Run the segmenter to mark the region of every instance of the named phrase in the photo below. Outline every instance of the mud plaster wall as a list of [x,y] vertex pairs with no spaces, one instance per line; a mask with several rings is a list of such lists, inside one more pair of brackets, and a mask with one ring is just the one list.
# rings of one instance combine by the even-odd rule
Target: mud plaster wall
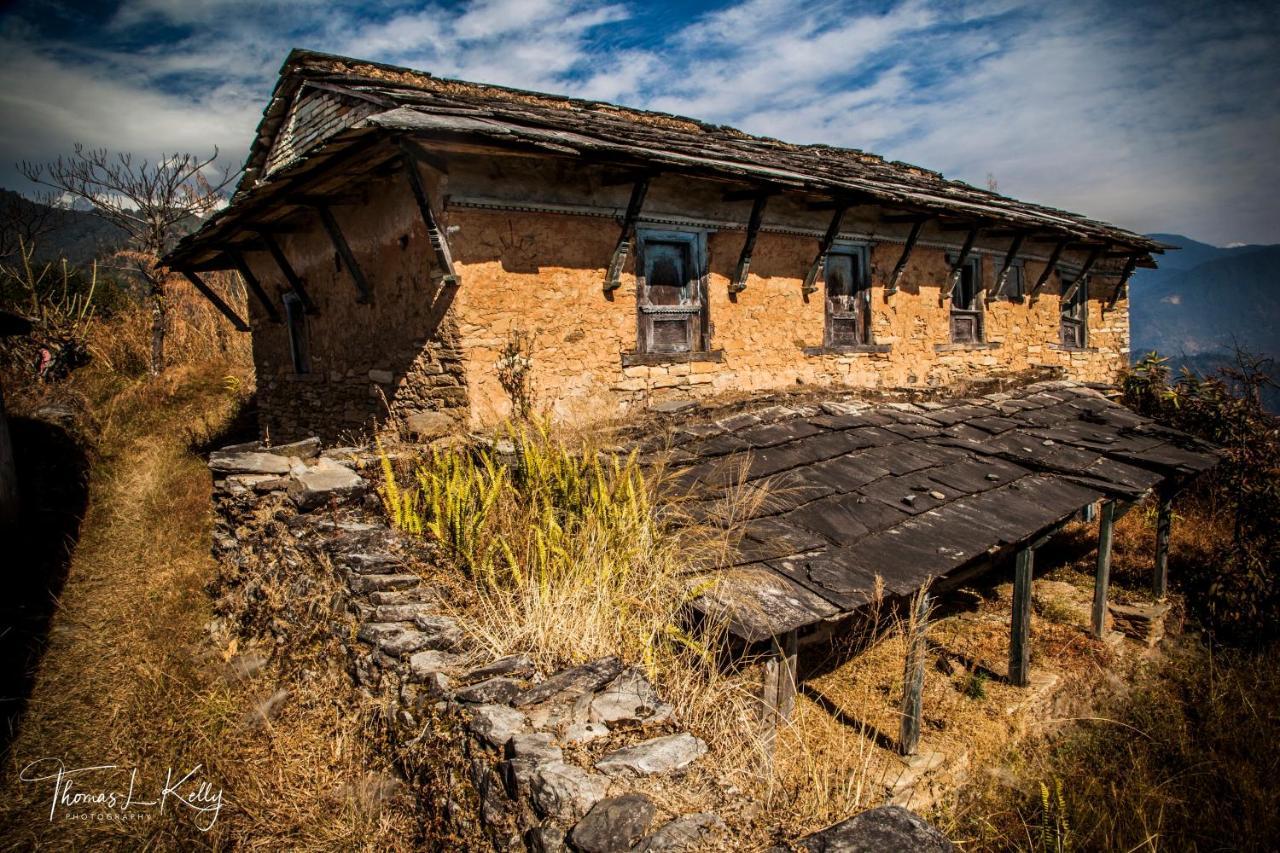
[[[433,284],[431,253],[425,230],[403,176],[368,184],[366,205],[335,207],[333,212],[374,293],[371,304],[358,304],[355,284],[341,263],[327,234],[315,221],[296,232],[276,237],[318,310],[307,318],[311,372],[294,374],[285,324],[271,322],[257,300],[250,300],[261,431],[274,441],[314,434],[334,443],[366,428],[390,409],[398,415],[434,410],[449,412],[462,421],[468,412],[465,379],[455,323],[447,309],[452,295]],[[247,255],[248,262],[278,306],[288,284],[270,256],[263,251]]]
[[[804,348],[823,344],[824,306],[821,290],[804,299],[801,280],[816,251],[816,238],[762,232],[757,242],[747,289],[731,298],[727,290],[745,235],[740,231],[713,232],[708,239],[709,299],[713,350],[723,350],[723,361],[622,367],[621,353],[634,350],[636,334],[634,266],[630,265],[621,287],[609,296],[602,291],[605,268],[617,237],[616,223],[591,217],[538,213],[456,210],[450,214],[451,240],[463,281],[456,308],[474,422],[491,422],[510,411],[495,371],[499,350],[514,329],[536,334],[533,375],[537,401],[567,421],[609,417],[650,401],[697,398],[721,392],[784,389],[801,383],[875,388],[945,386],[972,375],[1020,371],[1036,365],[1059,365],[1069,378],[1108,382],[1128,359],[1127,301],[1103,315],[1103,297],[1109,298],[1115,279],[1096,278],[1089,304],[1089,348],[1066,352],[1059,347],[1060,282],[1055,274],[1035,300],[985,302],[985,338],[997,347],[951,350],[949,308],[938,299],[949,272],[945,249],[917,247],[897,294],[885,298],[884,286],[903,249],[899,243],[872,244],[872,323],[875,343],[891,345],[888,353],[805,355]],[[983,277],[992,289],[1004,251],[993,249],[983,260]],[[1038,279],[1044,263],[1026,260],[1027,288]]]
[[[629,263],[621,288],[607,295],[601,285],[619,230],[613,217],[477,209],[443,202],[478,185],[484,191],[511,184],[510,174],[488,161],[483,181],[452,165],[450,177],[422,171],[448,237],[462,286],[441,291],[434,283],[430,242],[402,175],[367,184],[365,204],[333,209],[375,295],[371,305],[357,304],[355,287],[318,221],[278,239],[319,310],[308,319],[312,371],[294,375],[284,325],[270,323],[256,302],[251,305],[262,431],[282,440],[313,433],[336,441],[386,415],[440,409],[475,425],[495,422],[511,409],[496,375],[500,350],[514,330],[534,333],[533,381],[537,402],[563,420],[587,421],[614,416],[655,401],[788,388],[803,384],[880,388],[947,386],[966,377],[1054,364],[1080,381],[1110,381],[1128,360],[1128,302],[1102,314],[1116,279],[1095,277],[1090,293],[1087,350],[1066,352],[1059,347],[1059,282],[1055,273],[1035,301],[985,301],[985,337],[995,348],[951,349],[948,307],[938,297],[948,281],[946,249],[919,244],[895,295],[885,298],[884,286],[902,250],[902,233],[872,238],[872,334],[889,352],[806,355],[803,349],[823,344],[824,308],[821,289],[805,300],[800,285],[818,245],[814,236],[764,232],[758,238],[747,289],[731,298],[727,290],[744,238],[740,229],[711,230],[706,243],[712,350],[722,351],[722,361],[623,367],[621,354],[634,350],[636,333],[634,264]],[[745,222],[745,211],[717,209],[720,187],[704,191],[686,181],[653,188],[645,213],[660,218],[673,212]],[[556,202],[584,198],[625,207],[627,186],[607,188],[550,165],[553,173],[535,177]],[[765,219],[823,230],[828,216],[780,201]],[[287,288],[270,255],[253,252],[249,262],[275,300]],[[991,288],[1008,242],[982,241],[984,281]],[[961,234],[925,229],[923,243],[959,243]],[[854,235],[873,231],[877,224],[850,216],[844,230]],[[1038,279],[1044,263],[1027,258],[1025,275],[1028,288]]]

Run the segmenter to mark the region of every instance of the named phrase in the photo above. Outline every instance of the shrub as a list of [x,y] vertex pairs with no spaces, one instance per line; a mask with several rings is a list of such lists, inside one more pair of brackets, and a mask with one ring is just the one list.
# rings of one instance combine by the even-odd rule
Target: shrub
[[1202,377],[1185,369],[1171,382],[1165,359],[1151,352],[1127,373],[1123,382],[1125,403],[1137,411],[1220,446],[1224,454],[1222,464],[1197,483],[1191,498],[1205,504],[1205,517],[1224,519],[1231,531],[1207,558],[1187,566],[1181,576],[1193,608],[1219,637],[1242,641],[1266,641],[1280,630],[1280,533],[1275,522],[1280,516],[1280,422],[1262,408],[1262,389],[1273,384],[1268,372],[1271,360],[1238,352],[1235,367],[1221,369],[1216,376]]

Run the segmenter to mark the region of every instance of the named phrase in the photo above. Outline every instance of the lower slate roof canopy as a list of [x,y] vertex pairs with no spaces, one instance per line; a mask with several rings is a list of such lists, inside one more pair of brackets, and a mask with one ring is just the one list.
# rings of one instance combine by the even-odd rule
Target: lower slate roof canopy
[[727,490],[742,480],[769,485],[770,497],[749,518],[735,557],[696,604],[706,614],[726,620],[732,633],[749,643],[855,613],[882,595],[907,596],[929,583],[979,567],[999,553],[1032,545],[1098,499],[1134,501],[1156,488],[1175,489],[1219,462],[1218,452],[1205,443],[1129,411],[1090,387],[1062,380],[954,403],[891,404],[880,408],[829,402],[817,407],[775,407],[677,430],[674,440],[678,484],[693,489],[695,517],[714,518]]

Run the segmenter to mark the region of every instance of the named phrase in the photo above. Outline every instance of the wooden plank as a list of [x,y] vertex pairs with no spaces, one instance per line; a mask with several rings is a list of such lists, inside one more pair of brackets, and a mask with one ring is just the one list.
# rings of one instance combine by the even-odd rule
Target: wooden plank
[[416,163],[408,143],[402,140],[401,144],[402,156],[402,164],[421,217],[423,221],[435,256],[436,264],[442,275],[442,285],[455,287],[461,285],[460,278],[455,270],[447,240],[435,217],[430,205],[427,191],[418,172]]
[[1139,258],[1137,254],[1129,256],[1121,273],[1115,289],[1105,308],[1108,311],[1112,310],[1124,293],[1128,282],[1136,268]]
[[749,219],[746,236],[734,276],[730,284],[730,293],[737,293],[746,289],[752,254],[761,225],[763,215],[769,196],[768,191],[761,191],[755,196]]
[[190,271],[184,271],[183,274],[202,295],[207,299],[230,321],[237,331],[244,332],[250,331],[250,326],[228,305],[210,288],[204,283],[197,273]]
[[604,289],[607,293],[621,286],[621,274],[631,250],[637,221],[652,177],[646,174],[635,181],[624,217],[621,233],[611,258],[604,284]]
[[282,319],[277,308],[271,300],[245,260],[242,253],[236,249],[228,248],[226,251],[249,291],[257,298],[272,322],[281,323]]
[[1030,292],[1029,296],[1034,297],[1048,281],[1055,269],[1067,244],[1067,240],[1061,238],[1055,245],[1047,262],[1040,276]]
[[371,299],[371,290],[367,281],[343,234],[339,225],[330,208],[324,204],[316,204],[314,207],[334,247],[351,276],[358,291],[357,302],[367,304]]
[[886,289],[886,294],[896,293],[900,279],[904,273],[912,253],[925,223],[926,219],[916,218],[913,223],[902,252],[895,266]]
[[790,630],[774,641],[778,643],[778,675],[777,706],[778,722],[783,723],[788,721],[794,712],[798,683],[797,665],[798,661],[798,631]]
[[1018,551],[1016,559],[1008,670],[1010,683],[1016,686],[1026,686],[1029,682],[1029,661],[1030,655],[1029,634],[1031,614],[1031,601],[1034,561],[1034,551],[1030,548],[1024,548]]
[[1114,500],[1108,500],[1102,505],[1099,533],[1099,541],[1093,605],[1091,631],[1095,638],[1102,638],[1105,631],[1106,601],[1109,583],[1113,530],[1116,506]]
[[272,257],[292,290],[298,295],[304,306],[306,313],[315,314],[317,310],[308,293],[302,280],[294,270],[275,239],[270,233],[258,232],[261,239],[268,252]]
[[802,287],[802,293],[806,295],[810,294],[817,290],[816,280],[822,270],[831,247],[839,233],[843,218],[848,208],[846,204],[841,203],[836,206],[830,223],[827,230],[820,241],[818,253],[806,274]]
[[923,588],[915,597],[912,617],[907,626],[907,649],[904,668],[902,707],[898,747],[902,755],[914,755],[918,748],[922,718],[922,699],[926,658],[926,639],[929,610],[929,596]]
[[1161,600],[1167,596],[1168,576],[1168,551],[1171,532],[1172,513],[1171,496],[1169,490],[1162,490],[1160,494],[1157,520],[1153,590],[1154,595]]
[[1002,295],[1007,282],[1009,273],[1025,239],[1025,234],[1019,233],[1014,236],[1010,248],[1006,254],[996,282],[993,298],[997,298]]
[[944,301],[952,299],[955,287],[959,280],[968,257],[971,253],[979,232],[978,227],[971,227],[968,232],[965,241],[955,262],[952,267],[949,277],[950,286],[945,291],[943,295]]

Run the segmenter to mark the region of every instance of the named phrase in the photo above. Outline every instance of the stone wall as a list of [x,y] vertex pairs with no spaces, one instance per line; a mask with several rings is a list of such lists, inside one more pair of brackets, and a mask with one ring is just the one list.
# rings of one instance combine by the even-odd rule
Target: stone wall
[[[367,185],[365,204],[332,208],[374,295],[368,304],[357,303],[357,288],[318,221],[298,232],[279,235],[278,242],[317,308],[306,320],[311,371],[301,374],[294,372],[286,323],[272,323],[257,300],[250,301],[261,432],[274,441],[314,434],[333,441],[365,430],[390,411],[404,419],[424,412],[445,414],[457,421],[465,420],[467,401],[462,353],[450,305],[453,296],[434,283],[426,233],[403,178],[390,178]],[[270,256],[263,252],[247,255],[251,267],[277,305],[288,284]]]
[[[365,202],[333,209],[374,293],[371,305],[358,304],[356,288],[317,220],[278,239],[319,309],[308,321],[312,371],[294,374],[284,325],[269,322],[258,304],[251,306],[263,432],[280,441],[312,432],[331,440],[367,427],[390,412],[406,422],[431,412],[431,431],[451,422],[490,424],[509,414],[510,403],[498,380],[499,352],[514,332],[533,333],[532,376],[537,403],[567,422],[605,419],[658,402],[809,386],[891,389],[946,387],[971,378],[1051,366],[1070,379],[1112,381],[1128,357],[1128,300],[1105,312],[1117,278],[1093,276],[1088,307],[1089,348],[1069,352],[1058,346],[1060,281],[1055,273],[1036,299],[984,301],[985,346],[951,347],[949,309],[940,296],[948,282],[947,252],[956,250],[964,234],[927,225],[895,295],[884,290],[910,226],[881,224],[871,208],[856,208],[846,219],[841,239],[870,245],[872,334],[888,351],[805,354],[823,343],[824,305],[821,289],[805,298],[801,283],[830,215],[785,198],[772,202],[754,254],[747,289],[731,296],[728,286],[742,245],[746,212],[722,200],[723,186],[674,177],[657,179],[646,202],[644,227],[706,231],[712,360],[625,367],[623,355],[636,349],[635,264],[630,261],[620,289],[607,294],[602,287],[629,189],[587,170],[526,158],[514,165],[498,157],[451,157],[448,175],[421,170],[451,247],[462,287],[441,290],[424,227],[402,174],[378,179],[363,186]],[[979,240],[985,286],[992,288],[1010,238]],[[287,288],[269,255],[258,251],[249,260],[274,300]],[[1024,254],[1026,287],[1037,282],[1052,244],[1032,242]],[[1069,252],[1062,262],[1079,265],[1084,258]]]

